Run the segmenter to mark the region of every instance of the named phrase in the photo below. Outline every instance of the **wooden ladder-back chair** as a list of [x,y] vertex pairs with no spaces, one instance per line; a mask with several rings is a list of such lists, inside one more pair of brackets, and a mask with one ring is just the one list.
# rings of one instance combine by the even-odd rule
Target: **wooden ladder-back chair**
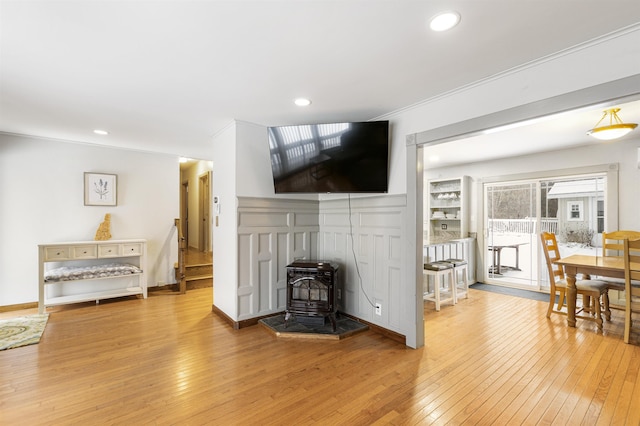
[[[623,246],[623,240],[626,239],[633,240],[640,239],[640,232],[627,230],[617,230],[619,231],[607,232],[602,232],[602,257],[613,256],[623,256],[624,247]],[[623,291],[625,290],[625,279],[611,278],[608,277],[603,279],[609,284],[609,289]],[[624,306],[616,306],[617,308],[624,309]],[[638,282],[634,282],[633,285],[638,285]]]
[[640,239],[630,240],[626,238],[623,242],[623,249],[625,265],[625,319],[624,342],[629,344],[632,325],[632,313],[640,313],[640,286],[632,285],[632,281],[636,281],[640,280]]
[[[550,298],[547,313],[549,319],[552,313],[556,313],[566,315],[566,311],[562,310],[566,304],[566,296],[567,284],[563,268],[553,262],[560,259],[560,254],[555,234],[546,232],[542,232],[540,236],[543,250],[547,264],[550,284]],[[604,310],[607,320],[610,320],[610,314],[608,298],[608,289],[606,281],[596,280],[576,279],[577,294],[582,295],[583,301],[582,311],[588,313],[585,315],[580,315],[576,314],[576,318],[584,319],[596,322],[599,329],[602,330],[602,315],[601,302],[604,306]],[[558,297],[557,308],[554,309],[556,294]],[[595,312],[595,317],[591,315]]]

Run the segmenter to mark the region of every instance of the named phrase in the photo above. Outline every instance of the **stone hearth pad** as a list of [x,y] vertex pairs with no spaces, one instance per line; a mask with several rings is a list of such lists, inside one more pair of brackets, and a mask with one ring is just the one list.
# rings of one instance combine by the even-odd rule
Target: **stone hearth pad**
[[259,320],[260,325],[278,337],[312,339],[324,339],[339,340],[354,335],[354,334],[368,330],[368,326],[345,316],[338,314],[336,325],[336,331],[333,332],[331,323],[328,319],[324,325],[313,326],[299,323],[293,318],[289,320],[286,329],[284,326],[284,314],[274,316]]

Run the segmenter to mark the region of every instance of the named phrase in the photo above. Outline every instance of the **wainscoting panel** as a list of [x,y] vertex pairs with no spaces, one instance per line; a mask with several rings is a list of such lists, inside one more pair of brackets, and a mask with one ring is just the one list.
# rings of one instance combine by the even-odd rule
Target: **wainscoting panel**
[[[404,239],[404,219],[406,215],[406,196],[373,196],[349,201],[344,199],[339,200],[323,201],[320,207],[320,228],[322,237],[320,243],[320,258],[340,263],[339,278],[344,289],[342,304],[344,312],[384,328],[403,334],[403,321],[408,322],[409,318],[402,318],[402,313],[409,310],[402,305],[406,302],[406,294],[414,290],[403,287],[402,259],[407,255],[402,243]],[[380,303],[382,307],[380,316],[375,314],[375,303]]]
[[284,311],[286,306],[286,266],[295,259],[303,258],[310,259],[317,258],[318,252],[319,216],[318,201],[308,201],[250,198],[238,198],[238,251],[239,278],[237,295],[238,311],[238,320],[240,321]]
[[289,216],[287,212],[277,212],[266,218],[260,211],[249,211],[239,216],[239,227],[259,227],[288,226]]

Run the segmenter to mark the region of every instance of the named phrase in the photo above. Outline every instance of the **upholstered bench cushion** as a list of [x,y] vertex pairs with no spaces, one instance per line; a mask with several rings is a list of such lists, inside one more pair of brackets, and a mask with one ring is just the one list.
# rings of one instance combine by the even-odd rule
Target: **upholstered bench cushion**
[[444,262],[453,264],[455,266],[461,266],[469,263],[466,260],[462,259],[455,259],[451,258],[449,259],[444,260]]
[[428,263],[424,263],[424,269],[427,270],[431,270],[438,271],[443,270],[450,269],[453,267],[451,263],[443,262],[432,262]]
[[77,267],[69,266],[53,269],[45,272],[44,277],[45,282],[91,279],[107,277],[111,277],[135,274],[139,274],[143,272],[139,267],[128,264],[120,264],[114,263],[112,264],[98,265],[82,267]]

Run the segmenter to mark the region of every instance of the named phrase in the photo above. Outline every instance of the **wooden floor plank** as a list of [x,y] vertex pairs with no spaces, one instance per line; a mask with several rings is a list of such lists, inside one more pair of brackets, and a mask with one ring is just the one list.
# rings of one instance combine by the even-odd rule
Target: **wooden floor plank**
[[[431,303],[425,303],[425,347],[415,351],[370,330],[337,342],[279,339],[258,326],[235,331],[211,311],[212,291],[208,288],[193,290],[184,295],[154,291],[148,299],[126,298],[99,303],[50,308],[49,322],[40,344],[0,352],[0,424],[255,424],[270,425],[297,424],[489,424],[640,424],[640,347],[637,335],[629,346],[622,342],[623,312],[614,310],[611,322],[605,322],[605,333],[598,333],[593,323],[579,320],[577,328],[568,328],[564,317],[545,318],[546,303],[471,289],[468,298],[435,312]],[[0,312],[0,319],[34,312]]]
[[[492,320],[490,325],[484,322],[482,331],[477,334],[478,338],[486,342],[481,353],[470,354],[465,348],[461,348],[459,344],[450,352],[450,357],[459,356],[452,364],[453,369],[440,377],[430,386],[429,391],[426,395],[419,393],[415,395],[420,398],[415,400],[414,404],[421,409],[413,412],[409,418],[409,422],[434,422],[442,414],[441,405],[446,404],[447,400],[451,398],[458,388],[466,386],[473,377],[477,377],[478,372],[482,373],[487,369],[496,366],[496,361],[504,356],[508,355],[509,342],[501,337],[512,332],[512,327],[518,328],[517,322],[511,320],[500,321],[493,317],[487,317]],[[466,331],[455,337],[457,341],[469,341],[470,336],[463,336],[469,332]],[[464,325],[460,324],[460,330],[464,330]],[[447,361],[446,357],[443,362]]]
[[[520,370],[531,362],[533,357],[537,357],[546,350],[540,347],[535,353],[529,349],[534,345],[536,340],[534,335],[530,334],[517,342],[513,342],[506,348],[504,357],[495,359],[494,368],[485,369],[484,380],[479,376],[475,377],[469,388],[457,393],[454,397],[453,404],[449,404],[451,408],[438,418],[438,422],[448,422],[459,423],[463,421],[470,415],[476,412],[479,407],[487,403],[491,396],[499,392],[505,392],[515,385],[514,378]],[[551,346],[548,342],[544,344],[547,348]]]
[[622,349],[622,354],[613,357],[609,367],[615,370],[612,377],[609,385],[603,382],[602,393],[606,392],[603,400],[602,409],[595,425],[607,425],[614,424],[614,420],[616,415],[618,407],[626,412],[628,411],[628,407],[619,404],[621,394],[624,382],[631,358],[631,346],[626,346],[622,348],[616,348],[616,350]]
[[573,364],[574,361],[584,347],[584,340],[577,341],[572,343],[566,340],[564,345],[561,345],[561,349],[554,354],[554,358],[549,361],[549,366],[540,372],[541,377],[534,389],[525,389],[516,401],[515,399],[510,406],[510,410],[516,410],[510,420],[515,423],[521,422],[523,424],[535,424],[539,417],[539,413],[544,412],[548,409],[557,397],[560,389],[566,378],[575,368]]
[[[629,368],[629,373],[627,377],[634,382],[632,388],[630,385],[629,388],[634,390],[630,393],[629,404],[629,409],[625,419],[626,424],[631,424],[640,425],[640,372],[639,364],[635,363]],[[637,360],[639,353],[634,351],[634,358]]]
[[[547,351],[542,354],[543,346],[531,346],[530,353],[537,359],[526,365],[531,367],[526,371],[523,370],[513,374],[513,382],[509,389],[502,388],[500,392],[495,392],[480,409],[475,412],[468,420],[466,424],[479,424],[494,421],[498,424],[503,423],[520,424],[524,421],[523,417],[531,410],[530,406],[540,401],[548,392],[548,383],[564,371],[567,365],[556,361],[571,357],[571,345],[558,345],[552,344]],[[496,407],[501,407],[500,415],[496,417],[495,413]],[[521,413],[520,418],[516,414]],[[534,326],[540,324],[530,324]]]

